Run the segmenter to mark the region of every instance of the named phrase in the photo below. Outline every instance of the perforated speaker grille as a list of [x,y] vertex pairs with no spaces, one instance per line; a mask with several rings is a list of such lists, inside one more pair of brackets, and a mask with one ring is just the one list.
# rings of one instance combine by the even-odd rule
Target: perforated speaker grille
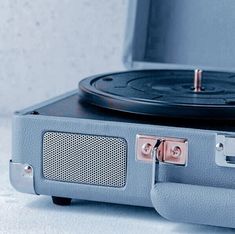
[[116,187],[124,187],[126,182],[127,147],[127,142],[121,138],[77,134],[54,132],[46,132],[43,137],[43,174],[46,179],[69,182],[107,186]]

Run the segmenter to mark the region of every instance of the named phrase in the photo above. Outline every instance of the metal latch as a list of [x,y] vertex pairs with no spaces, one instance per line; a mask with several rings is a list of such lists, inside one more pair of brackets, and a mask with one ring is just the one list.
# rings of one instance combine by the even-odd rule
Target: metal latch
[[225,167],[235,167],[235,136],[227,135],[217,135],[216,140],[216,144],[215,148],[216,148],[215,160],[217,165]]
[[137,160],[138,160],[151,163],[153,159],[153,157],[155,157],[157,162],[158,161],[164,163],[185,166],[187,165],[188,153],[188,143],[187,139],[177,138],[162,137],[154,136],[141,135],[137,135],[136,140],[136,156]]

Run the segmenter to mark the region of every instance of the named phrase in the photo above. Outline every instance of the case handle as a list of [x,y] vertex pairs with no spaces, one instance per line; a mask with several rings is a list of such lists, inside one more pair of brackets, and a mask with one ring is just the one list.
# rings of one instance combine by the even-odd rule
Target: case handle
[[175,221],[184,222],[203,224],[228,227],[235,228],[235,190],[231,189],[219,188],[185,184],[166,182],[161,182],[156,184],[152,187],[151,194],[151,199],[154,207],[159,214],[167,219]]
[[157,177],[159,166],[163,163],[160,161],[156,162],[157,156],[161,142],[159,141],[152,150],[152,159],[153,171],[151,195],[151,200],[154,207],[159,214],[167,219],[174,221],[202,224],[235,228],[235,189],[220,188],[205,186],[166,182],[161,182],[157,181]]

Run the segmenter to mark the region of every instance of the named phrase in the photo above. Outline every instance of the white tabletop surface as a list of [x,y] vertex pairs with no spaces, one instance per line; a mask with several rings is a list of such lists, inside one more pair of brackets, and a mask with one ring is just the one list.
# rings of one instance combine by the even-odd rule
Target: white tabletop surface
[[96,233],[115,233],[130,233],[135,234],[142,233],[146,234],[157,233],[233,233],[235,230],[231,229],[199,225],[186,224],[169,222],[158,215],[155,210],[150,208],[136,207],[112,204],[82,201],[75,201],[68,207],[60,207],[52,204],[50,197],[44,196],[37,196],[19,193],[12,188],[9,182],[8,163],[11,153],[11,122],[9,118],[0,118],[0,131],[1,135],[0,142],[0,233],[38,233],[78,233],[80,234],[87,233],[91,234]]

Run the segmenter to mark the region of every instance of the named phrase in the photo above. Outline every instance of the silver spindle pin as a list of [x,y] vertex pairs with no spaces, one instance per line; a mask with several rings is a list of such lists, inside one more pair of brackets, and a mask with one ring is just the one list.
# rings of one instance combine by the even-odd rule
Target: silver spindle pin
[[194,72],[194,92],[200,92],[202,89],[202,70],[198,69],[197,68]]

